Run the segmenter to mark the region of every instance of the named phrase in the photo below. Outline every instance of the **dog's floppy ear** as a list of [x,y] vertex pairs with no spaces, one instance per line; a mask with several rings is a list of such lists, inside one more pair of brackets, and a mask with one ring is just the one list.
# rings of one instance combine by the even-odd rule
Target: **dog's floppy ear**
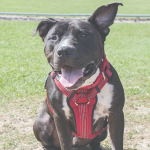
[[37,32],[38,31],[39,31],[39,35],[42,39],[44,42],[44,39],[46,36],[51,27],[57,22],[56,20],[52,18],[49,18],[45,20],[40,22],[34,31],[33,30],[32,36],[34,36]]
[[121,3],[119,3],[115,2],[117,3],[112,3],[107,5],[107,6],[104,5],[98,8],[88,20],[90,22],[95,25],[101,34],[103,34],[103,36],[107,36],[109,33],[109,29],[108,27],[113,24],[115,18],[117,13],[118,7],[118,5],[122,5],[123,7],[123,4]]

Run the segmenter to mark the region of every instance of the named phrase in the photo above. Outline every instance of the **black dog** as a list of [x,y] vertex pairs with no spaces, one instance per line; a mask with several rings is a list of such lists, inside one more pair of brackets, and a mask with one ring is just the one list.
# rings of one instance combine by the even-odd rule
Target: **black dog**
[[[55,150],[59,149],[64,150],[70,150],[74,147],[82,147],[90,144],[91,150],[101,150],[100,143],[102,141],[107,137],[107,128],[108,128],[112,145],[112,150],[123,150],[124,114],[123,116],[124,96],[124,91],[117,73],[110,63],[108,63],[104,51],[104,42],[106,37],[109,33],[109,26],[113,24],[118,9],[118,5],[123,5],[120,3],[113,3],[106,6],[99,7],[87,21],[81,20],[57,20],[50,18],[40,22],[36,29],[44,42],[44,52],[49,64],[53,70],[48,77],[46,81],[47,98],[44,103],[41,111],[33,126],[34,133],[38,141],[41,142],[45,150]],[[106,126],[108,121],[108,127]]]

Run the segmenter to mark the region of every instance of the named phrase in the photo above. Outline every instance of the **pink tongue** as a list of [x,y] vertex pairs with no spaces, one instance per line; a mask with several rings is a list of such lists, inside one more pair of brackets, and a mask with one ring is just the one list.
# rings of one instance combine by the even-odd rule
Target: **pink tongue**
[[66,66],[62,68],[61,71],[62,75],[61,73],[60,83],[65,87],[70,87],[74,85],[80,77],[83,77],[83,74],[82,69],[76,69],[69,66]]

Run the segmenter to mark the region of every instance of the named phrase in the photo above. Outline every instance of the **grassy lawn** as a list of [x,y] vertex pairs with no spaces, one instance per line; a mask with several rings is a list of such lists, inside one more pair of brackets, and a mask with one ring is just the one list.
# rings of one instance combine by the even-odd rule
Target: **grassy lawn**
[[[35,28],[38,22],[0,21],[0,28],[1,32],[0,41],[0,119],[0,149],[19,150],[40,150],[41,146],[36,140],[33,135],[32,126],[35,119],[45,98],[44,82],[46,77],[50,70],[43,52],[43,42],[38,36],[34,37],[31,37],[32,30]],[[150,24],[122,24],[118,23],[113,25],[110,29],[111,31],[105,44],[105,50],[108,59],[117,70],[124,87],[126,96],[126,104],[124,109],[125,115],[125,124],[124,147],[128,149],[131,148],[149,150],[150,148],[150,128],[149,124],[150,120],[150,105],[149,101],[150,97],[150,71],[149,67],[150,61],[150,51],[149,53],[150,46],[149,37],[150,39],[149,30]],[[102,144],[110,150],[109,136]]]
[[[75,0],[77,1],[71,0],[57,0],[53,1],[43,0],[42,1],[36,0],[24,0],[26,1],[18,0],[2,0],[2,2],[0,6],[0,12],[18,12],[37,13],[61,13],[65,14],[65,13],[84,14],[91,14],[95,9],[101,5],[105,4],[105,5],[109,3],[114,2],[114,0],[94,0],[94,2],[90,0]],[[120,3],[121,1],[124,5],[124,7],[120,8],[119,9],[119,14],[150,14],[150,8],[149,10],[150,5],[149,0],[144,0],[144,2],[141,0],[132,0],[134,1],[128,0],[119,0]]]

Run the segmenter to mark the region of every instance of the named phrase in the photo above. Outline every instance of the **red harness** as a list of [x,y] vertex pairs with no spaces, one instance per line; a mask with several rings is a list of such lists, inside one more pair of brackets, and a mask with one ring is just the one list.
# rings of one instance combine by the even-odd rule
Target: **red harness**
[[[54,79],[55,83],[60,90],[67,96],[67,101],[68,105],[74,114],[75,126],[76,127],[75,132],[72,131],[73,134],[78,137],[83,138],[88,138],[92,139],[96,137],[101,131],[106,129],[107,127],[107,118],[106,116],[105,121],[103,127],[98,132],[94,133],[92,133],[93,129],[92,131],[93,124],[92,126],[94,108],[95,108],[97,101],[97,95],[103,87],[107,82],[109,78],[110,78],[112,74],[110,71],[110,65],[106,58],[105,54],[104,56],[104,59],[102,63],[101,64],[101,70],[100,74],[97,78],[95,82],[91,85],[83,87],[75,91],[76,90],[72,91],[72,90],[69,91],[65,88],[63,86],[57,79],[55,74],[54,71],[51,74],[52,78]],[[53,113],[53,111],[49,104],[48,97],[47,95],[47,103],[52,113]]]

